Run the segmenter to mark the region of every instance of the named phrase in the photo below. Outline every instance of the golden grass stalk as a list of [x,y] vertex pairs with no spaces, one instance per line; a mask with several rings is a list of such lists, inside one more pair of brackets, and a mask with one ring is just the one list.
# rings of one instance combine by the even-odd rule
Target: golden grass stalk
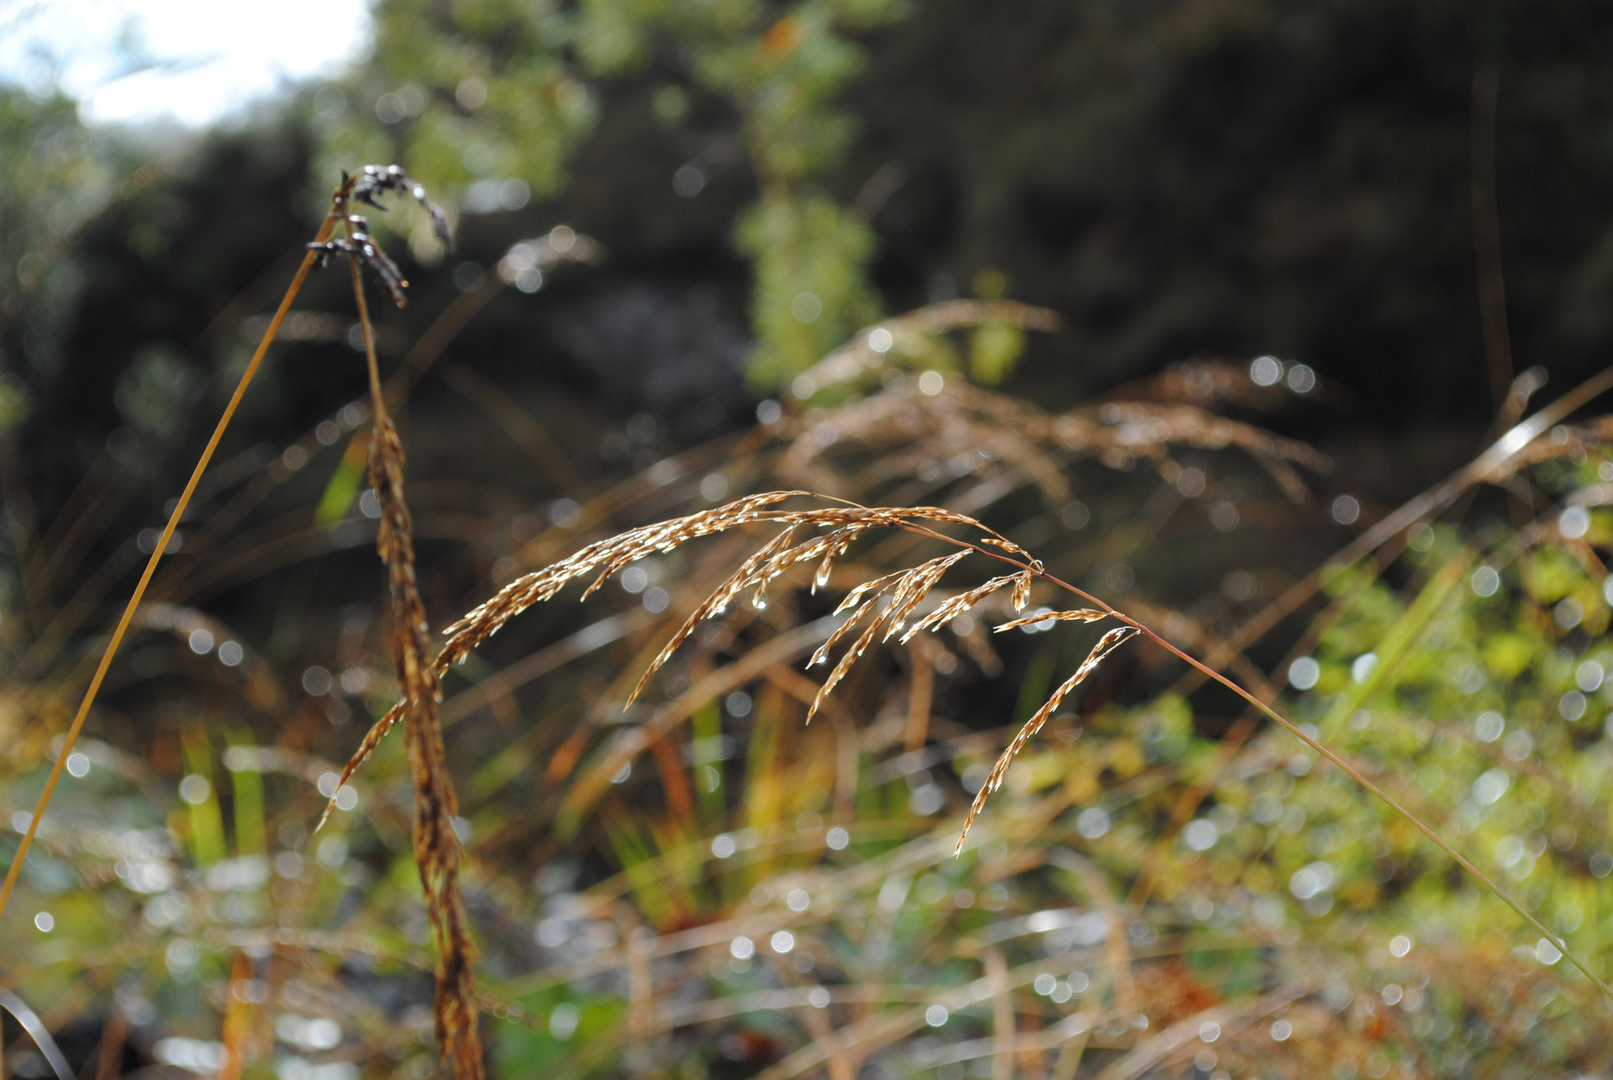
[[[316,251],[309,250],[283,297],[241,377],[175,505],[124,610],[104,648],[100,660],[59,749],[55,761],[0,890],[0,915],[2,917],[29,849],[70,754],[98,694],[100,688],[169,543],[263,359],[307,277],[320,261]],[[353,187],[353,179],[346,177],[333,198],[333,204],[316,235],[315,244],[328,242],[342,216],[340,209]]]

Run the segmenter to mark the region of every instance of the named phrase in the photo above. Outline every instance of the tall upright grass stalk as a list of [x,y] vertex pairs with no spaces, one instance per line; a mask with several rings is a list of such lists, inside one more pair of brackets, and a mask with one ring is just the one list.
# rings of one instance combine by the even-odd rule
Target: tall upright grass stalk
[[[304,258],[243,373],[171,513],[136,586],[103,651],[102,656],[62,742],[52,768],[0,890],[0,918],[4,913],[26,856],[67,761],[116,654],[173,535],[261,363],[309,273],[317,266],[318,253],[310,248]],[[345,192],[351,192],[353,180],[345,178],[313,242],[322,244],[330,239],[343,216],[337,204],[345,205]]]
[[405,695],[405,735],[415,795],[413,842],[418,870],[437,946],[434,1022],[438,1045],[451,1059],[456,1080],[480,1080],[484,1074],[472,966],[475,952],[457,879],[460,846],[453,825],[458,799],[448,774],[438,714],[441,693],[438,675],[430,662],[426,617],[416,578],[412,521],[404,496],[404,449],[386,404],[357,252],[348,254],[353,287],[365,347],[373,420],[368,474],[382,510],[376,548],[388,570],[394,624],[392,646],[397,677]]

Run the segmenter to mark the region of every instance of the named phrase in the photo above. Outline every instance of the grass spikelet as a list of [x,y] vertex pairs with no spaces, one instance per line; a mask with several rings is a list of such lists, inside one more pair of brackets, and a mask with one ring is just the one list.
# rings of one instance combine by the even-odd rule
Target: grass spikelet
[[871,580],[854,587],[834,610],[834,614],[838,615],[862,602],[865,598],[876,599],[895,586],[901,577],[905,575],[906,571],[897,571]]
[[[341,772],[336,790],[340,790],[375,751],[384,737],[404,716],[406,702],[395,704],[380,718],[374,722]],[[314,830],[316,834],[326,823],[335,806],[335,797],[332,793]],[[439,669],[438,673],[439,679],[442,673]]]
[[823,574],[826,565],[831,572],[834,561],[849,545],[861,529],[855,526],[835,530],[773,556],[756,574],[757,583],[752,603],[759,610],[766,608],[768,586],[789,569],[798,564],[822,558],[823,562],[814,576],[812,591],[816,592],[818,574]]
[[739,595],[754,585],[760,587],[782,570],[777,568],[778,561],[790,554],[788,547],[794,536],[796,526],[791,525],[778,534],[761,549],[754,554],[708,598],[711,615],[723,614]]
[[805,666],[809,669],[825,662],[836,644],[861,622],[864,616],[878,604],[880,597],[876,596],[866,601],[836,628],[811,656]]
[[1003,549],[1009,553],[1025,560],[1038,570],[1042,568],[1040,561],[1035,559],[1021,546],[1005,538],[997,536],[983,538],[981,543]]
[[[898,575],[889,588],[889,603],[875,618],[860,637],[843,655],[824,682],[808,711],[806,722],[810,722],[834,688],[876,639],[887,641],[901,627],[906,616],[929,594],[946,570],[971,552],[965,549],[930,560]],[[871,600],[858,612],[859,617],[875,601]]]
[[758,569],[787,545],[794,532],[794,525],[779,533],[760,550],[752,555],[696,608],[652,661],[624,703],[624,711],[640,696],[652,676],[665,664],[701,621],[721,614],[736,595],[745,589],[756,576]]
[[997,625],[992,629],[997,633],[1025,626],[1061,621],[1085,623],[1095,622],[1109,617],[1109,613],[1097,609],[1086,608],[1082,609],[1052,611],[1016,619]]
[[874,641],[883,627],[889,610],[888,605],[886,611],[879,613],[858,638],[846,651],[832,669],[810,705],[805,723],[809,724],[835,687]]
[[986,781],[976,794],[955,847],[955,853],[960,852],[969,830],[990,795],[1000,788],[1010,766],[1020,750],[1040,729],[1069,693],[1082,683],[1113,650],[1140,631],[1132,624],[1113,628],[1102,636],[1073,675],[1056,689],[1050,697],[1027,722],[993,767]]
[[906,630],[899,640],[903,645],[921,632],[932,629],[938,631],[969,609],[1002,588],[1020,580],[1021,574],[1016,573],[993,578],[979,586],[950,597]]
[[885,515],[889,523],[893,524],[904,519],[920,519],[938,523],[965,526],[985,532],[987,536],[984,541],[1018,551],[1017,546],[987,527],[982,522],[965,514],[943,508],[922,506],[889,511]]
[[905,627],[907,617],[926,598],[948,569],[970,553],[967,549],[929,561],[915,569],[897,590],[890,609],[886,614],[887,630],[882,640],[888,642],[893,635]]
[[1033,578],[1033,570],[1028,567],[1023,571],[1015,576],[1011,598],[1011,604],[1015,611],[1023,611],[1028,602]]
[[818,589],[826,587],[829,583],[836,561],[865,530],[863,525],[844,526],[829,535],[825,553],[812,579],[811,592],[815,595]]

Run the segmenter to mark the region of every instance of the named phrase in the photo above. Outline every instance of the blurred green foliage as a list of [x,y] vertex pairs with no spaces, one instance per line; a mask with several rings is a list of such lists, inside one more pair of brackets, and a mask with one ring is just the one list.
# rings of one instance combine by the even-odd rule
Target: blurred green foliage
[[833,197],[822,181],[840,161],[854,129],[838,98],[867,59],[855,35],[901,17],[902,0],[810,0],[782,5],[746,0],[589,0],[575,8],[484,0],[446,5],[422,0],[388,0],[378,6],[376,58],[347,86],[355,107],[339,110],[324,131],[327,161],[402,160],[435,190],[464,193],[472,184],[517,181],[542,196],[562,189],[568,152],[595,124],[603,93],[597,81],[648,70],[655,87],[656,111],[668,125],[684,123],[691,95],[714,98],[735,117],[760,199],[737,224],[734,241],[756,266],[752,314],[757,340],[750,378],[759,389],[782,385],[880,313],[866,274],[875,247],[868,222]]
[[[106,139],[89,132],[79,123],[74,102],[58,94],[33,95],[13,86],[0,85],[0,334],[31,307],[35,317],[60,311],[69,303],[75,282],[71,274],[62,274],[58,265],[84,219],[106,201],[121,171]],[[29,409],[26,384],[0,350],[0,431],[13,432],[23,421]],[[57,353],[58,342],[36,335],[35,347],[43,357]]]
[[[15,87],[0,87],[0,146],[7,148],[0,169],[0,263],[8,271],[0,288],[0,297],[10,297],[19,289],[30,291],[40,282],[49,261],[60,252],[50,250],[79,218],[107,193],[113,174],[96,153],[97,140],[79,124],[74,101],[54,94],[39,99]],[[5,301],[8,316],[18,311],[16,301]]]

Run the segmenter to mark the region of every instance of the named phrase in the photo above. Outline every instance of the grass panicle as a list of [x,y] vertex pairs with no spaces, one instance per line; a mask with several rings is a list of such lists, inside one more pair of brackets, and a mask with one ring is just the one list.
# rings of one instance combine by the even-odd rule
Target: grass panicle
[[[1014,565],[1016,571],[941,603],[935,610],[962,614],[959,597],[983,598],[1011,582],[1015,610],[1024,610],[1033,578],[1039,578],[1092,604],[1094,608],[1034,615],[1006,625],[1056,621],[1092,622],[1109,616],[1123,623],[1102,636],[1076,671],[1052,693],[1002,753],[972,803],[956,846],[958,853],[988,796],[1000,786],[1014,758],[1068,696],[1124,641],[1141,634],[1206,677],[1220,683],[1315,750],[1425,836],[1554,945],[1611,1000],[1613,991],[1536,916],[1437,832],[1353,764],[1238,683],[1173,644],[1141,622],[1047,572],[1021,548],[969,515],[936,507],[871,507],[848,505],[783,510],[778,504],[807,492],[781,491],[748,496],[708,511],[638,528],[592,543],[573,556],[516,580],[445,631],[450,638],[437,659],[441,666],[463,655],[532,604],[552,598],[571,580],[593,573],[584,597],[598,590],[609,577],[646,555],[668,552],[695,538],[763,522],[787,525],[694,609],[699,618],[715,617],[732,597],[781,575],[792,562],[780,557],[797,527],[897,529],[960,549],[853,587],[836,613],[856,603],[858,609],[831,632],[807,666],[826,660],[830,650],[869,614],[873,616],[855,642],[846,649],[814,695],[807,714],[808,721],[871,645],[903,631],[905,619],[927,599],[945,572],[971,553]],[[369,733],[342,773],[344,784],[398,718],[396,706]],[[662,665],[699,619],[688,619],[651,666]],[[962,540],[936,530],[936,524],[970,527],[984,540]],[[918,624],[934,630],[942,620],[923,616]]]

